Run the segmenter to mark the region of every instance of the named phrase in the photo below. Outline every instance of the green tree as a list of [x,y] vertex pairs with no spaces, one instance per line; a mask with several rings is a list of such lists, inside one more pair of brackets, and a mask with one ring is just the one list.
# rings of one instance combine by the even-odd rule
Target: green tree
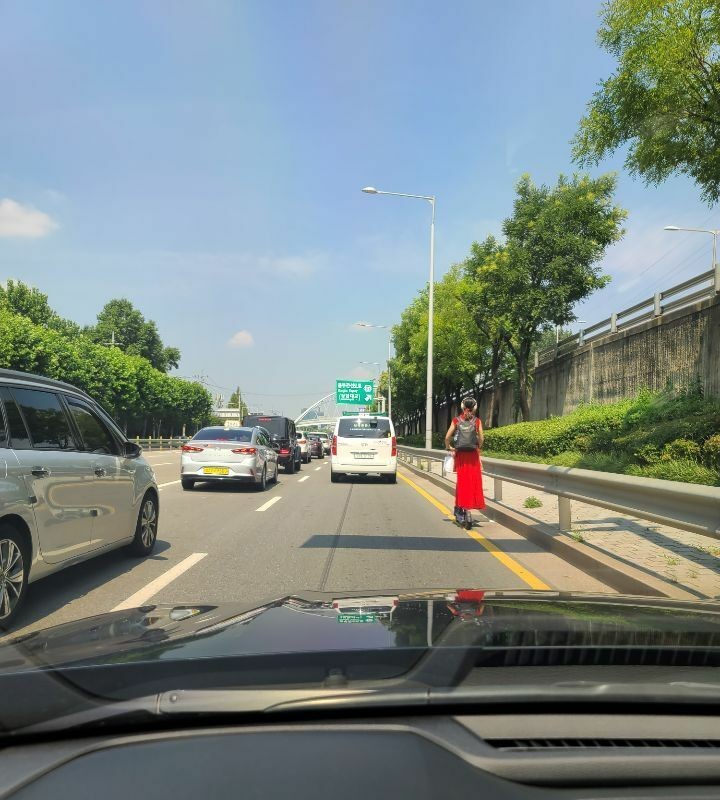
[[37,325],[42,325],[54,330],[58,330],[68,336],[78,336],[81,332],[80,326],[73,322],[62,318],[49,305],[48,296],[36,288],[9,278],[4,286],[0,285],[0,307],[6,308],[13,313],[21,315]]
[[573,143],[573,156],[580,165],[593,165],[622,146],[627,145],[625,163],[630,172],[642,176],[648,184],[657,184],[676,172],[690,176],[700,188],[704,199],[714,204],[720,197],[720,6],[716,0],[612,0],[604,5],[598,38],[601,46],[617,59],[617,68],[593,95]]
[[486,422],[486,427],[494,427],[498,425],[500,388],[501,382],[510,377],[509,358],[509,350],[506,339],[511,328],[511,324],[503,298],[494,289],[495,275],[498,269],[503,269],[501,256],[504,252],[504,246],[492,236],[488,236],[482,243],[473,243],[470,255],[462,265],[465,280],[461,283],[459,295],[480,334],[485,339],[485,369],[484,382],[490,381],[493,390]]
[[529,357],[540,332],[550,325],[563,325],[575,320],[572,306],[609,282],[609,277],[602,275],[598,263],[608,246],[619,239],[624,232],[621,224],[627,213],[612,203],[617,178],[609,174],[593,179],[586,176],[560,177],[555,186],[535,185],[529,176],[523,176],[517,184],[513,215],[503,223],[507,243],[487,267],[484,278],[489,284],[498,308],[503,308],[504,340],[515,362],[517,373],[519,407],[524,420],[529,419]]
[[98,315],[96,325],[86,329],[86,333],[93,341],[106,345],[114,340],[119,348],[130,355],[138,355],[148,360],[155,369],[165,372],[172,368],[177,368],[180,358],[180,352],[177,348],[164,346],[154,321],[145,319],[143,315],[129,300],[122,298],[108,301]]

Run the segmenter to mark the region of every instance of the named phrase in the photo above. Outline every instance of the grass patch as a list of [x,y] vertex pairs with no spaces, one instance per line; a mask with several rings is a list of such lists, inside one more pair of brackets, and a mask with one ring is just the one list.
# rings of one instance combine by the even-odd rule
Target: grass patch
[[526,498],[522,505],[526,508],[538,508],[543,506],[543,503],[538,498],[534,496],[529,496],[531,497]]
[[572,530],[570,535],[572,539],[579,543],[583,543],[585,540],[583,534],[579,531]]

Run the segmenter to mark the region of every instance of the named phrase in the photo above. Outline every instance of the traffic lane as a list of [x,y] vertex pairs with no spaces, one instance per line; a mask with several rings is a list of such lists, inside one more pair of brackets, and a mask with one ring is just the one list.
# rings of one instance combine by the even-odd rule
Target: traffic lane
[[335,592],[340,591],[430,589],[460,587],[503,588],[529,588],[524,579],[482,547],[448,517],[401,479],[394,485],[380,484],[373,478],[355,478],[350,485],[351,494],[341,532],[334,541],[315,535],[304,545],[309,548],[323,548],[333,546],[334,550],[324,589]]
[[[196,530],[186,542],[198,549],[205,546],[211,555],[166,588],[153,599],[157,602],[169,603],[200,602],[261,601],[301,589],[318,589],[327,559],[326,553],[303,546],[311,534],[333,534],[342,515],[346,492],[333,490],[340,488],[330,484],[329,469],[326,461],[313,461],[297,475],[281,475],[278,486],[263,494],[258,494],[255,509],[251,514],[235,515],[229,510],[227,493],[212,487],[204,492],[193,491],[184,493],[183,503],[174,506],[175,513],[182,515],[188,498],[197,506],[198,514],[204,512],[203,527]],[[187,519],[198,517],[186,510]]]
[[[25,607],[10,635],[14,636],[106,612],[125,604],[132,596],[145,602],[158,593],[145,594],[145,589],[190,561],[187,570],[196,568],[198,554],[205,558],[216,557],[208,548],[214,545],[213,531],[230,520],[241,527],[252,523],[254,509],[269,501],[278,487],[271,486],[267,492],[258,492],[251,485],[199,483],[191,492],[182,491],[178,479],[165,486],[159,480],[161,509],[157,543],[152,556],[143,559],[131,556],[123,549],[117,549],[56,573],[29,586]],[[281,472],[280,479],[286,486],[301,479],[303,475],[283,476]]]
[[245,601],[254,602],[305,590],[350,591],[366,591],[371,594],[400,591],[408,589],[483,586],[491,588],[528,588],[525,583],[406,484],[387,484],[371,478],[331,485],[329,469],[318,468],[281,488],[279,500],[257,516],[263,516],[252,529],[241,529],[231,521],[223,521],[212,528],[212,555],[154,597],[156,602],[176,603]]

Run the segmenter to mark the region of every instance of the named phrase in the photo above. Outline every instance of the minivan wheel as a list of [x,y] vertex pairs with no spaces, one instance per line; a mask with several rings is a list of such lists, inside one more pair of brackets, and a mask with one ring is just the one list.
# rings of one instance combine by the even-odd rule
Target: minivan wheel
[[186,491],[194,489],[195,482],[193,479],[185,478],[181,478],[181,485],[182,489]]
[[392,484],[398,483],[397,482],[397,473],[393,473],[384,476],[386,482]]
[[287,474],[293,474],[295,471],[295,463],[294,459],[290,459],[285,466],[285,470]]
[[0,629],[6,629],[11,626],[23,604],[27,587],[27,574],[30,560],[27,553],[27,543],[22,535],[13,527],[3,523],[0,527]]
[[337,483],[341,481],[341,475],[331,470],[331,482],[333,483]]
[[159,513],[157,500],[149,491],[143,498],[136,527],[135,536],[129,547],[130,552],[134,555],[139,556],[146,556],[150,554],[154,548],[157,539],[158,519]]

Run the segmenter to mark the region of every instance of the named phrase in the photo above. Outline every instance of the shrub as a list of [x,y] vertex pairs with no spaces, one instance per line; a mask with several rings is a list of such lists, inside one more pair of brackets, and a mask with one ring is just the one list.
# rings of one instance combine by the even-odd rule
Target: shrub
[[684,459],[698,461],[701,453],[701,447],[695,442],[688,439],[677,439],[664,446],[660,460],[665,461],[670,461]]
[[705,462],[709,467],[720,470],[720,434],[715,434],[707,439],[704,443],[702,448],[702,452]]
[[641,464],[653,464],[659,461],[661,456],[661,451],[655,444],[650,443],[643,445],[633,454]]
[[593,448],[593,436],[582,434],[575,437],[572,443],[573,445],[573,449],[581,452],[586,453]]

